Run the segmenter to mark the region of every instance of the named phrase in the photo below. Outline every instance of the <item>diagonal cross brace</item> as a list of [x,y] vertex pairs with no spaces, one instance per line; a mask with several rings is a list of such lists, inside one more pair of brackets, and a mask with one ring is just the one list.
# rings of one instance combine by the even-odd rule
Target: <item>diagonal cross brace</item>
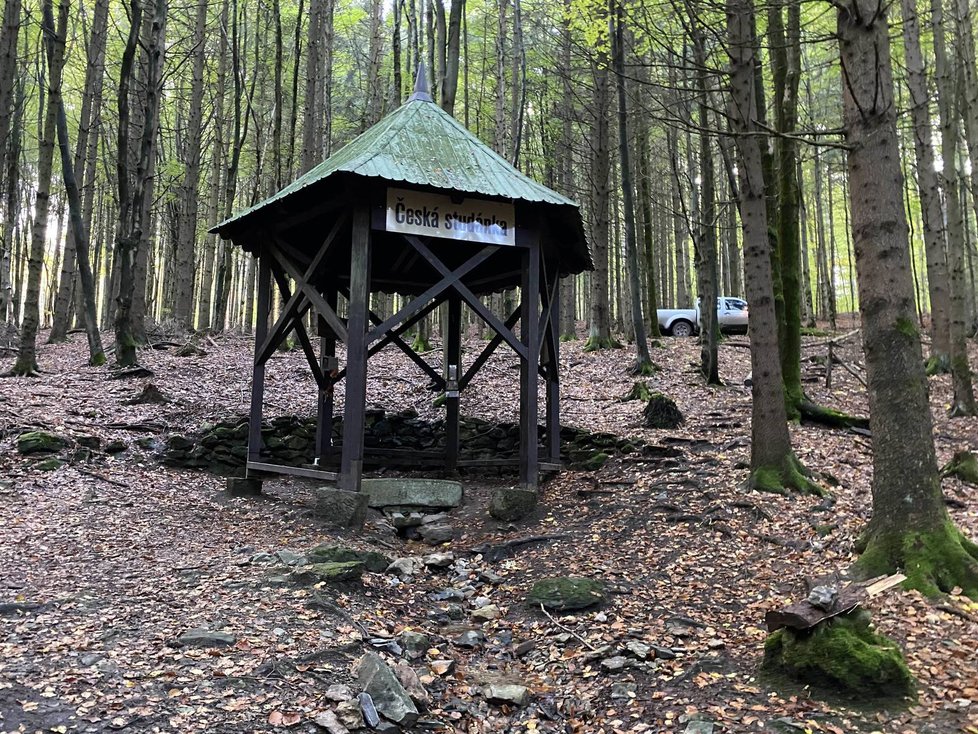
[[[452,277],[451,285],[472,310],[476,312],[488,325],[496,331],[523,360],[529,359],[528,351],[523,343],[475,296],[470,289],[461,282],[460,276],[455,277],[459,270],[452,271],[442,263],[418,237],[411,235],[404,235],[405,239],[443,276],[442,284]],[[467,261],[466,265],[472,262],[474,259]]]
[[346,343],[348,339],[347,329],[335,312],[320,293],[306,280],[302,276],[298,269],[281,250],[277,243],[268,243],[268,250],[279,264],[297,284],[297,293],[301,291],[304,297],[309,300],[317,314],[323,317],[339,340]]
[[415,238],[409,236],[405,238],[416,248],[420,245],[427,260],[439,263],[435,266],[443,276],[442,280],[432,286],[401,309],[395,314],[371,330],[366,337],[368,345],[380,339],[393,327],[412,316],[432,299],[438,296],[450,287],[454,287],[461,295],[461,289],[472,295],[461,283],[461,278],[482,263],[489,257],[497,251],[498,247],[490,245],[484,248],[454,271],[446,267],[425,247]]
[[[297,317],[292,323],[319,389],[325,390],[329,384],[313,348],[301,318]],[[282,273],[275,271],[273,273],[283,298],[290,298],[287,279]]]

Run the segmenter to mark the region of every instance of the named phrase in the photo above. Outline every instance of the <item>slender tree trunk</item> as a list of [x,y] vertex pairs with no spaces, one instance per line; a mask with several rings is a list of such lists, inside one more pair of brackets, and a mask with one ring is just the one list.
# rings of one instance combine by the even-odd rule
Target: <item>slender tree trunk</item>
[[609,247],[610,163],[608,109],[610,103],[607,55],[600,51],[593,67],[594,89],[594,102],[592,106],[591,167],[591,241],[595,269],[590,273],[589,300],[589,335],[584,348],[588,351],[610,348],[618,346],[611,334],[609,283]]
[[753,10],[751,0],[727,0],[728,38],[731,62],[731,125],[738,134],[735,139],[738,152],[739,199],[743,234],[747,297],[751,308],[750,338],[752,374],[751,471],[750,485],[758,490],[780,492],[795,490],[818,494],[822,491],[807,479],[806,472],[797,461],[791,447],[780,365],[767,213],[765,201],[764,170],[757,133],[754,82],[754,48],[752,40]]
[[838,30],[844,82],[844,111],[851,198],[851,211],[868,382],[873,448],[872,517],[864,537],[865,548],[858,565],[863,572],[872,575],[901,569],[908,577],[908,584],[929,594],[959,585],[970,595],[978,596],[978,547],[963,538],[950,521],[943,501],[933,441],[931,415],[919,334],[915,325],[914,293],[909,263],[907,225],[902,200],[902,188],[887,21],[882,0],[846,0],[838,5]]
[[31,376],[37,374],[36,344],[40,321],[42,268],[47,236],[50,191],[58,106],[61,98],[61,86],[69,8],[69,0],[60,0],[57,29],[53,25],[53,13],[50,0],[45,0],[44,22],[42,27],[48,64],[48,84],[42,136],[39,142],[37,180],[37,190],[35,196],[35,210],[24,304],[24,314],[21,330],[18,355],[11,373],[21,376]]
[[[189,113],[187,122],[184,155],[185,176],[181,188],[181,206],[175,254],[175,271],[176,289],[174,309],[174,316],[179,325],[187,329],[193,329],[193,309],[194,283],[196,271],[199,187],[201,162],[201,142],[203,126],[202,106],[196,102],[203,97],[205,54],[205,38],[208,3],[204,0],[198,0],[193,35],[192,79],[191,83]],[[274,102],[279,109],[280,96]]]
[[636,361],[632,373],[644,375],[652,374],[653,368],[642,310],[640,281],[641,277],[635,228],[635,209],[633,199],[634,184],[631,173],[628,126],[627,94],[624,59],[625,55],[623,25],[624,21],[623,0],[610,0],[612,6],[609,10],[609,15],[613,20],[613,45],[614,67],[617,83],[617,109],[619,149],[623,203],[626,260],[629,268],[629,289],[632,327],[636,345]]
[[[82,204],[74,171],[74,165],[71,156],[63,97],[59,95],[57,102],[57,127],[63,179],[69,205],[72,233],[79,270],[84,303],[83,318],[88,341],[91,365],[98,366],[104,364],[106,360],[101,341],[96,309],[94,280],[89,260],[89,242],[88,233],[84,221]],[[50,28],[54,23],[53,15],[50,4],[44,4],[45,24]],[[62,0],[63,13],[67,14],[68,0]],[[84,150],[84,146],[79,146],[78,151]],[[53,46],[55,42],[51,40],[48,44]],[[93,43],[96,36],[93,30]],[[80,156],[76,152],[76,161]]]

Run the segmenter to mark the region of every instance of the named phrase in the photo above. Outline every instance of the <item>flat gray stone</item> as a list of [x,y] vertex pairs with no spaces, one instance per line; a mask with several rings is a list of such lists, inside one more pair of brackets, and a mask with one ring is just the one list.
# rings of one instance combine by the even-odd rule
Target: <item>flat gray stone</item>
[[602,669],[608,672],[618,672],[624,669],[628,663],[628,659],[622,656],[613,656],[613,657],[602,660],[600,664]]
[[236,638],[228,633],[211,631],[200,628],[188,630],[176,640],[184,647],[226,647],[235,644]]
[[319,517],[334,527],[347,528],[360,528],[365,521],[369,500],[366,494],[328,487],[322,487],[314,490],[315,499],[314,513]]
[[429,637],[425,634],[409,630],[401,633],[398,640],[409,657],[419,657],[427,651],[430,645]]
[[420,507],[453,508],[460,504],[462,497],[462,485],[458,482],[446,480],[407,478],[362,479],[361,491],[369,498],[369,506],[374,508],[393,507]]
[[520,706],[524,706],[529,701],[530,695],[529,691],[525,686],[513,684],[493,684],[486,687],[483,692],[486,699],[493,703],[500,703]]
[[359,684],[372,700],[377,712],[388,720],[403,726],[411,726],[417,721],[419,713],[410,696],[393,672],[378,654],[371,652],[366,652],[357,663],[357,673]]

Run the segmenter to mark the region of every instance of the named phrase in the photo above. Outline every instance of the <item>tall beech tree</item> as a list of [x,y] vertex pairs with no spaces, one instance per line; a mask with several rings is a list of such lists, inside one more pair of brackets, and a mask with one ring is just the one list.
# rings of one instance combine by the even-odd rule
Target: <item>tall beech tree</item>
[[856,261],[873,443],[872,517],[863,535],[857,568],[869,576],[901,570],[908,576],[908,584],[929,594],[960,588],[978,598],[978,546],[965,538],[950,520],[943,499],[934,446],[926,376],[916,318],[906,216],[902,202],[903,182],[897,133],[889,39],[885,0],[844,0],[836,4],[843,81],[843,101],[854,253]]
[[[42,31],[48,64],[48,79],[46,104],[38,154],[38,186],[35,198],[35,211],[28,268],[27,284],[24,305],[24,318],[21,327],[20,342],[16,361],[11,371],[15,376],[33,376],[37,374],[36,348],[40,319],[42,270],[48,229],[50,194],[58,107],[60,99],[69,9],[69,0],[61,0],[56,28],[53,24],[53,12],[50,7],[45,10]],[[52,0],[44,0],[50,6]]]
[[752,376],[751,467],[750,486],[761,491],[782,492],[792,490],[820,495],[823,491],[808,478],[809,473],[796,458],[790,442],[777,335],[777,315],[775,310],[770,241],[765,200],[764,174],[756,116],[755,61],[752,31],[754,13],[751,0],[727,0],[728,39],[730,58],[730,118],[737,149],[738,193],[744,244],[745,286],[751,310],[750,340]]

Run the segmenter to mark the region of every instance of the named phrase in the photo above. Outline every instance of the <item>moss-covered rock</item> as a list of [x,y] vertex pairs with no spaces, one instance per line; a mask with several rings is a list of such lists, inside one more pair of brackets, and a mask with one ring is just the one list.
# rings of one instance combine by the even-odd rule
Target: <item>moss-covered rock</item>
[[581,468],[587,471],[596,471],[602,468],[609,459],[610,458],[609,454],[602,452],[593,452],[588,455],[588,458],[581,462]]
[[293,573],[292,580],[301,584],[312,584],[322,582],[330,583],[357,580],[361,578],[365,565],[359,561],[349,561],[347,562],[333,562],[313,563]]
[[770,635],[765,643],[764,668],[770,671],[783,673],[798,681],[818,687],[832,689],[858,697],[893,698],[913,696],[915,692],[915,683],[898,645],[871,628],[869,614],[864,610],[858,609],[853,612],[825,621],[811,630],[802,631],[783,628]]
[[653,393],[650,398],[643,412],[646,428],[672,429],[681,426],[684,422],[684,417],[675,402],[670,398],[661,393]]
[[19,435],[17,439],[17,451],[22,454],[45,453],[52,453],[60,451],[68,446],[68,440],[62,437],[43,431],[31,431]]
[[63,461],[55,457],[51,457],[40,461],[34,465],[35,470],[47,472],[53,471],[62,467],[66,463]]
[[598,604],[604,600],[604,585],[598,580],[574,577],[557,577],[536,582],[527,596],[527,603],[534,607],[542,606],[548,610],[561,612],[582,609]]
[[390,564],[392,559],[381,553],[373,551],[361,551],[341,546],[323,544],[313,548],[306,553],[307,560],[312,564],[358,562],[371,572],[380,573],[384,572]]
[[978,485],[978,457],[970,451],[961,451],[956,453],[948,464],[943,467],[941,471],[942,476],[953,476],[963,481],[971,484]]
[[532,513],[537,504],[538,497],[536,491],[514,488],[501,488],[495,492],[490,502],[489,511],[490,516],[498,520],[506,522],[513,522],[523,519]]

